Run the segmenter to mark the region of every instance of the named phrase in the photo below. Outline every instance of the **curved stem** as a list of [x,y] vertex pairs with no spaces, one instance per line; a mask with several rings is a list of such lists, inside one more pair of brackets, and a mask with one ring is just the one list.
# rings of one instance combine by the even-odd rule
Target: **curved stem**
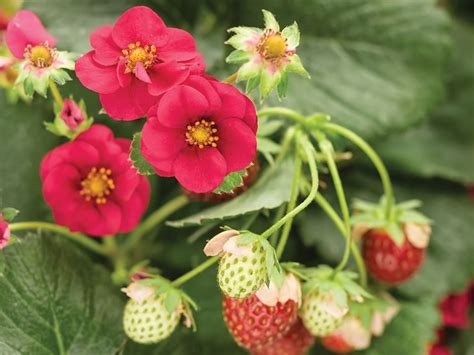
[[172,282],[172,286],[178,287],[207,269],[218,261],[220,257],[219,256],[215,256],[211,258],[210,258],[195,268],[184,274]]
[[[344,223],[337,213],[321,193],[317,193],[315,199],[318,204],[333,222],[339,230],[342,235],[346,238],[346,231]],[[351,247],[351,251],[357,266],[360,278],[361,285],[365,288],[367,287],[367,273],[366,269],[365,264],[361,256],[360,251],[355,242],[352,240]]]
[[106,256],[107,252],[102,245],[94,241],[84,234],[76,233],[71,232],[68,228],[64,227],[52,223],[32,221],[30,222],[22,222],[14,223],[10,224],[10,229],[12,232],[16,231],[37,229],[41,229],[46,230],[63,235],[76,242],[82,245],[92,251],[98,254]]
[[257,112],[257,117],[274,116],[284,116],[289,118],[301,124],[305,124],[305,120],[304,116],[295,111],[292,110],[287,108],[281,107],[273,107],[269,108],[266,108],[262,109]]
[[[278,209],[275,215],[272,225],[282,218],[285,212],[285,209],[286,205],[284,202]],[[272,246],[276,247],[277,243],[279,239],[279,237],[278,239],[279,234],[277,230],[270,238],[270,242]]]
[[293,218],[308,206],[314,198],[317,192],[319,184],[319,180],[317,168],[316,163],[314,157],[314,148],[307,137],[308,136],[302,136],[298,143],[301,144],[301,147],[305,153],[309,164],[311,177],[312,181],[311,191],[304,201],[295,208],[276,223],[260,235],[264,238],[268,238],[289,220]]
[[62,107],[64,103],[63,99],[55,82],[51,79],[49,81],[49,87],[54,99],[54,100],[56,103],[60,108]]
[[346,265],[349,259],[352,240],[351,226],[349,209],[344,192],[343,186],[339,174],[333,155],[334,151],[332,144],[322,133],[316,135],[319,143],[320,148],[325,157],[334,185],[338,199],[344,222],[345,229],[346,243],[343,258],[335,270],[335,273],[342,270]]
[[[299,193],[300,175],[301,177],[302,163],[301,158],[297,154],[295,164],[295,170],[290,197],[287,208],[287,213],[289,213],[295,208],[297,201]],[[282,232],[276,251],[277,257],[281,258],[292,226],[293,218],[288,219],[283,228]]]
[[330,131],[331,131],[344,137],[353,143],[357,146],[367,155],[374,165],[378,172],[380,176],[383,185],[385,198],[386,198],[386,210],[385,212],[387,220],[390,218],[392,210],[394,203],[394,198],[393,189],[390,177],[386,168],[380,157],[370,145],[358,135],[346,128],[338,125],[330,123],[326,123],[323,127]]
[[183,195],[179,195],[179,196],[169,201],[164,205],[151,214],[147,219],[138,226],[128,238],[122,249],[124,253],[125,252],[133,248],[143,237],[146,234],[166,219],[175,212],[187,204],[189,201],[187,197]]

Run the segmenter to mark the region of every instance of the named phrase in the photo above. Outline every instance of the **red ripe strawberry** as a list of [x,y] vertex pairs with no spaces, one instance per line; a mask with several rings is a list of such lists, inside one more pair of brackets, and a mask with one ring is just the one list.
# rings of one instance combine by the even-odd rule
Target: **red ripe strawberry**
[[354,349],[351,345],[347,343],[343,336],[339,334],[334,334],[336,335],[331,335],[320,338],[321,342],[326,349],[336,353],[347,353],[353,351]]
[[363,242],[362,253],[369,272],[374,278],[384,283],[394,285],[405,281],[411,277],[420,267],[424,259],[425,249],[415,247],[408,239],[405,234],[403,245],[398,246],[392,239],[385,230],[379,229],[370,229],[363,237]]
[[314,343],[315,339],[304,326],[303,323],[299,317],[296,322],[284,336],[259,350],[251,352],[254,355],[304,355]]
[[193,201],[204,202],[224,202],[236,197],[246,191],[255,181],[258,175],[260,168],[259,162],[256,157],[248,169],[246,173],[242,179],[242,185],[233,189],[232,192],[224,193],[217,194],[212,192],[199,194],[188,191],[183,189],[185,194]]
[[288,332],[297,319],[297,303],[292,300],[289,300],[283,304],[279,302],[273,307],[264,304],[255,295],[242,299],[233,298],[224,296],[223,303],[223,311],[224,319],[231,334],[239,345],[249,350],[257,350],[279,338]]

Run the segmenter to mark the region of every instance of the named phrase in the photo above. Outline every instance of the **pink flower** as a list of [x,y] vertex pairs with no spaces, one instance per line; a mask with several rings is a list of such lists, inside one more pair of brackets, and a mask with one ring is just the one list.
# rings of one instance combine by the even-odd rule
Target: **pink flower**
[[141,150],[143,155],[153,166],[160,176],[175,176],[179,183],[189,191],[200,193],[210,192],[220,185],[227,174],[246,168],[253,161],[256,151],[256,138],[257,122],[255,108],[252,102],[233,86],[199,76],[191,76],[185,83],[170,90],[159,98],[157,105],[150,109],[149,116],[142,133]]
[[6,221],[2,220],[2,216],[0,213],[0,250],[6,247],[7,246],[10,239],[11,235],[10,229],[8,224]]
[[191,73],[202,73],[204,69],[204,63],[201,55],[197,53],[193,37],[185,31],[167,27],[159,16],[148,7],[138,6],[130,9],[120,16],[114,25],[105,25],[97,29],[90,37],[90,42],[93,49],[81,57],[76,64],[76,72],[79,79],[88,89],[99,93],[101,102],[107,113],[114,119],[131,120],[144,116],[155,101],[153,95],[159,95],[185,80]]
[[61,118],[70,130],[75,130],[80,124],[86,120],[86,118],[80,107],[76,103],[76,102],[70,99],[64,99],[64,103],[60,113]]
[[19,76],[17,80],[17,84],[22,83],[26,94],[31,97],[35,91],[46,97],[47,87],[48,89],[50,78],[61,85],[72,78],[63,69],[73,70],[74,66],[73,56],[66,52],[57,51],[55,47],[57,42],[56,39],[49,34],[39,19],[33,12],[26,10],[21,10],[9,21],[6,34],[6,42],[9,49],[15,58],[22,60],[19,67]]
[[41,178],[43,185],[43,196],[52,209],[56,223],[69,227],[73,231],[81,232],[95,236],[103,236],[112,234],[129,232],[138,224],[141,217],[148,205],[150,194],[150,189],[148,181],[144,176],[139,175],[128,160],[130,147],[130,140],[114,138],[110,129],[101,125],[93,125],[90,129],[80,134],[75,140],[58,147],[48,153],[41,163]]
[[457,294],[453,294],[449,295],[442,300],[439,307],[441,311],[443,320],[443,325],[446,326],[458,328],[465,328],[469,326],[469,309],[471,304],[472,292],[469,286],[465,291]]

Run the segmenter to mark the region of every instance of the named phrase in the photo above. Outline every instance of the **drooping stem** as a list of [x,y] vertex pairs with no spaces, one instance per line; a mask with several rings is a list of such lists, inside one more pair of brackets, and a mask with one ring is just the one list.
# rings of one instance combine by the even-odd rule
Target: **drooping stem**
[[62,107],[64,102],[62,97],[56,84],[51,78],[49,81],[49,87],[52,94],[54,100],[59,107]]
[[[287,209],[287,213],[289,213],[295,208],[297,201],[299,193],[300,177],[301,176],[302,164],[301,158],[297,154],[295,164],[295,173],[293,179],[291,191],[290,198]],[[278,258],[281,258],[291,229],[294,217],[287,220],[283,228],[278,245],[276,251]]]
[[[346,229],[344,223],[337,213],[325,198],[318,192],[316,195],[315,200],[318,204],[333,222],[339,230],[342,235],[346,238]],[[367,286],[367,273],[366,269],[365,264],[361,256],[360,251],[355,242],[352,240],[351,247],[351,251],[357,266],[360,277],[361,284],[365,289]]]
[[269,228],[264,232],[260,235],[264,238],[268,238],[270,236],[285,224],[289,220],[293,218],[310,204],[314,198],[317,192],[319,184],[319,180],[317,168],[316,163],[314,157],[314,148],[306,135],[302,135],[297,143],[301,145],[302,150],[304,151],[308,163],[310,168],[310,172],[312,181],[311,190],[308,196],[295,208],[276,223]]
[[305,124],[305,120],[304,116],[295,111],[292,110],[287,108],[281,107],[272,107],[270,108],[266,108],[262,109],[257,112],[257,115],[259,118],[269,116],[283,116],[291,119],[301,124]]
[[206,260],[206,261],[199,265],[195,268],[184,274],[172,282],[172,286],[178,287],[207,269],[208,268],[214,264],[219,260],[219,256],[215,256],[213,257]]
[[151,214],[147,219],[138,226],[128,238],[122,249],[124,253],[125,252],[133,248],[143,237],[143,236],[149,232],[159,224],[168,218],[168,217],[187,204],[189,201],[187,197],[183,195],[179,195],[179,196],[169,201],[164,205]]
[[380,176],[383,185],[385,198],[386,198],[386,208],[385,215],[388,220],[390,218],[394,202],[394,197],[392,184],[387,169],[379,156],[369,144],[359,136],[345,127],[330,123],[327,123],[323,126],[325,130],[331,131],[344,137],[356,145],[367,155],[374,165]]
[[106,256],[107,253],[103,246],[91,239],[87,236],[83,234],[71,232],[68,228],[51,223],[35,221],[29,222],[22,222],[14,223],[10,224],[10,229],[12,232],[26,230],[33,230],[35,229],[46,230],[63,235],[76,242],[82,245],[92,251],[98,254]]
[[334,152],[332,144],[322,133],[318,132],[316,136],[321,150],[324,155],[332,178],[342,214],[344,223],[346,240],[346,245],[342,259],[336,268],[335,273],[342,270],[346,265],[350,256],[350,250],[352,239],[350,216],[349,208],[346,199],[341,179],[333,156]]

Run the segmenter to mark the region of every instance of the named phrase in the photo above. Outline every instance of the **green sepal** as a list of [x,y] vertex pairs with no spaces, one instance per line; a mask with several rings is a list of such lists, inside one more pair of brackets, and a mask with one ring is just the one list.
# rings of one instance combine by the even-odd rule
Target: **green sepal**
[[288,75],[286,71],[284,71],[281,75],[281,79],[277,86],[277,91],[279,99],[280,100],[285,99],[287,94],[288,88]]
[[251,58],[249,53],[242,50],[233,50],[226,58],[226,63],[233,64],[239,64],[247,61]]
[[261,72],[260,83],[260,100],[263,101],[273,90],[280,82],[282,77],[281,73],[279,72],[274,73],[273,75],[266,70],[262,70]]
[[287,44],[289,48],[293,49],[297,47],[299,45],[300,41],[300,33],[299,28],[296,22],[293,23],[293,24],[284,28],[281,33],[283,37],[287,40]]
[[280,27],[274,15],[270,12],[266,10],[262,9],[263,14],[264,18],[264,24],[266,29],[271,29],[275,31],[275,32],[279,32],[280,31]]
[[243,180],[247,173],[247,169],[242,169],[242,170],[231,173],[226,176],[223,181],[213,192],[214,194],[218,194],[231,193],[234,189],[239,187],[243,185],[244,181],[245,180]]
[[69,74],[65,70],[61,69],[56,69],[58,70],[52,70],[50,74],[51,79],[56,83],[59,85],[64,85],[67,81],[71,81],[72,79]]
[[8,207],[0,210],[0,213],[2,216],[1,220],[2,219],[7,222],[12,222],[15,218],[20,212],[19,210],[9,207]]
[[136,168],[139,174],[144,175],[155,175],[156,173],[152,165],[146,161],[141,152],[141,131],[133,135],[131,146],[130,159],[134,168]]
[[293,54],[291,57],[291,62],[287,64],[286,68],[285,66],[285,71],[297,74],[305,78],[310,79],[311,77],[304,67],[299,56],[297,54]]

